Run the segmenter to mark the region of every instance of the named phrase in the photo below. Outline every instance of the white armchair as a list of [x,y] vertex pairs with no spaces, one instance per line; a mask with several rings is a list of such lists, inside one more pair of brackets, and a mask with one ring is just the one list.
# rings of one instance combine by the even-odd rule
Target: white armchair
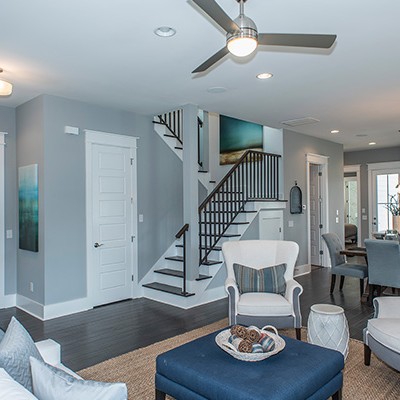
[[[289,241],[265,240],[246,240],[242,241],[231,241],[223,243],[222,251],[227,271],[225,286],[229,299],[229,324],[255,325],[261,327],[269,324],[279,328],[295,328],[297,340],[301,338],[301,328],[302,322],[299,297],[303,291],[302,286],[293,279],[294,269],[299,250],[297,243]],[[253,292],[240,294],[238,286],[236,282],[233,265],[238,264],[260,270],[266,267],[270,267],[286,263],[286,270],[284,274],[286,289],[284,295],[262,292]]]
[[367,326],[364,330],[364,365],[370,365],[371,351],[379,358],[396,370],[400,372],[400,297],[394,297],[389,296],[385,297],[379,297],[373,299],[375,311],[374,318],[368,320]]

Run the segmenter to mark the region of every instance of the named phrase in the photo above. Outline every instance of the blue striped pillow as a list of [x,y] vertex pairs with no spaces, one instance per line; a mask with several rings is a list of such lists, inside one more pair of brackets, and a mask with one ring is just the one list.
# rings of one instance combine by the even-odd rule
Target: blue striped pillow
[[233,268],[240,293],[257,292],[277,293],[278,294],[284,295],[286,290],[286,283],[284,276],[287,266],[285,262],[281,264],[261,269],[257,269],[237,264],[233,264]]

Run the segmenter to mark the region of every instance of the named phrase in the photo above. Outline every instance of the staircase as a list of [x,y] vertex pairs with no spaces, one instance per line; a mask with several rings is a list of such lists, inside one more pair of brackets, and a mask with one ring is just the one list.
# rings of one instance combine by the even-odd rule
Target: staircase
[[[221,268],[223,264],[221,249],[222,243],[228,240],[239,240],[257,215],[260,209],[266,208],[284,208],[286,204],[278,200],[279,186],[278,155],[252,151],[247,151],[237,162],[226,175],[210,193],[198,208],[199,238],[199,265],[198,276],[195,282],[190,282],[191,290],[187,290],[186,272],[188,267],[186,260],[186,245],[185,238],[190,227],[187,223],[179,230],[172,244],[144,278],[143,288],[145,297],[186,308],[209,301],[210,296],[224,296],[223,283],[219,288],[218,294],[208,294],[208,287],[213,278],[224,272]],[[168,129],[169,133],[163,135],[169,142],[169,146],[182,160],[182,153],[183,143],[179,133],[172,134],[173,126],[183,126],[176,120],[182,118],[181,114],[177,112],[170,117],[165,115],[156,117],[155,128],[158,134],[162,125],[170,119],[172,124]],[[204,172],[199,172],[199,176],[204,176]],[[176,146],[178,140],[182,146]]]

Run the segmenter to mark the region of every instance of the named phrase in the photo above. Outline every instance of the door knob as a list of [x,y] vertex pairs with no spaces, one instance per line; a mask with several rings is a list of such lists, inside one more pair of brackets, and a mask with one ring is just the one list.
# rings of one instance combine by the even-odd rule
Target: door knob
[[97,241],[94,245],[95,248],[97,248],[101,246],[103,246],[103,244],[99,244]]

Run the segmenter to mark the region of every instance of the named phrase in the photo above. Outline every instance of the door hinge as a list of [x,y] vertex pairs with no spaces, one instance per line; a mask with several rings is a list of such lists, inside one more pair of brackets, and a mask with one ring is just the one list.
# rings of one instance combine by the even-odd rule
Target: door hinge
[[319,254],[322,255],[323,255],[323,250],[320,250]]
[[131,241],[133,244],[134,238],[134,236],[131,236]]
[[318,172],[318,175],[321,176],[322,176],[322,172]]
[[279,230],[280,234],[282,232],[282,228],[280,226]]
[[133,283],[134,280],[134,276],[133,273],[131,277]]
[[323,225],[321,223],[319,226],[319,229],[322,229],[323,227]]
[[132,157],[130,160],[131,165],[133,165],[134,159]]

